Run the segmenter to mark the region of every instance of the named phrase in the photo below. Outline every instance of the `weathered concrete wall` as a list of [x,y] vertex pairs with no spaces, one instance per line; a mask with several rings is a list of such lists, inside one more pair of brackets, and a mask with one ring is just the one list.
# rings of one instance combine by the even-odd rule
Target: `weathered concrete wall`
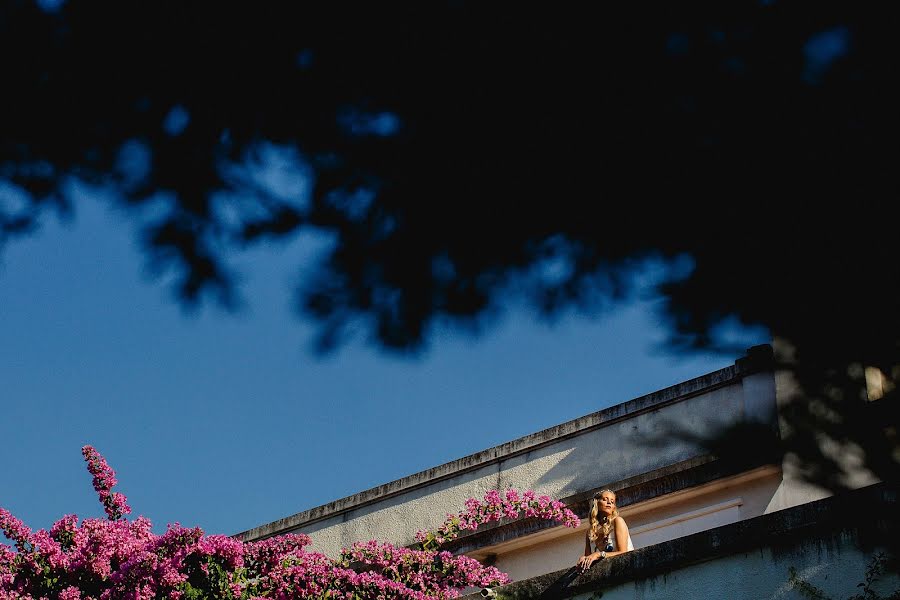
[[703,452],[691,442],[670,438],[655,447],[646,446],[647,440],[658,439],[679,426],[700,435],[749,417],[775,420],[775,386],[771,372],[763,372],[745,359],[730,367],[615,406],[511,442],[240,534],[241,539],[257,539],[286,532],[303,532],[311,535],[314,549],[333,556],[353,542],[375,538],[401,545],[413,543],[415,530],[436,528],[448,512],[458,512],[468,497],[479,497],[491,489],[532,489],[555,498],[567,499],[701,456]]
[[[789,582],[789,569],[794,568],[802,578],[822,589],[832,598],[848,598],[859,592],[857,584],[864,580],[866,564],[873,554],[857,547],[848,535],[835,541],[819,539],[801,543],[789,549],[763,548],[675,570],[666,574],[630,582],[604,590],[603,600],[668,600],[674,598],[726,598],[730,600],[795,599],[805,598]],[[884,590],[898,590],[897,578],[886,578],[879,586]],[[588,600],[595,597],[594,593],[575,595],[574,600]]]

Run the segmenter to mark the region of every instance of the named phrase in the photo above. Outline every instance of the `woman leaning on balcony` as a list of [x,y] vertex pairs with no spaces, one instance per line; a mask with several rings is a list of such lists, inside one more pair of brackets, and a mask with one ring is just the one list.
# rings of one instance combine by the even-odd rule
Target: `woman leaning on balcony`
[[591,502],[590,526],[586,535],[584,555],[579,558],[577,564],[584,573],[596,561],[630,551],[634,549],[627,525],[616,509],[616,496],[613,491],[606,489],[595,494]]

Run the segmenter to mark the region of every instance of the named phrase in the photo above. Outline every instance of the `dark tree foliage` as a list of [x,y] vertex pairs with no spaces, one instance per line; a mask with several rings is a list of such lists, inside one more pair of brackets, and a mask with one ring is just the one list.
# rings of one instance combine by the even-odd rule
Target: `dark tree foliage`
[[[210,295],[228,304],[236,290],[226,259],[234,248],[314,230],[328,232],[336,242],[302,289],[301,308],[318,323],[323,349],[340,342],[349,324],[363,323],[384,348],[413,351],[426,342],[436,319],[477,326],[519,294],[548,316],[575,307],[591,312],[630,293],[633,273],[647,258],[673,265],[660,285],[676,348],[716,347],[716,327],[728,316],[767,327],[796,350],[789,361],[806,393],[858,421],[840,423],[838,436],[864,430],[867,457],[883,476],[896,476],[895,401],[861,413],[865,368],[881,371],[889,393],[900,363],[900,314],[896,303],[898,240],[890,199],[896,198],[896,19],[882,3],[764,1],[645,3],[377,2],[65,2],[49,9],[28,1],[5,0],[0,9],[0,48],[5,59],[0,116],[0,191],[0,244],[30,230],[41,211],[72,208],[64,190],[71,178],[115,188],[124,207],[158,207],[144,233],[150,260],[178,271],[180,299],[190,305]],[[309,194],[284,194],[253,175],[274,147],[314,182]],[[12,202],[13,185],[29,193],[25,202]]]

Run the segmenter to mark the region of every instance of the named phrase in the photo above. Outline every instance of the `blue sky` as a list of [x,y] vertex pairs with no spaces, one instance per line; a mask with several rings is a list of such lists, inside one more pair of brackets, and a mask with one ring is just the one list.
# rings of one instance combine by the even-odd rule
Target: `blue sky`
[[[736,356],[706,355],[679,358],[657,350],[664,335],[647,300],[632,304],[599,320],[569,317],[550,327],[515,309],[479,339],[450,330],[437,332],[430,350],[416,360],[386,355],[360,340],[323,359],[308,351],[313,328],[296,317],[290,302],[300,259],[310,254],[302,241],[260,249],[235,258],[244,276],[245,308],[236,315],[211,307],[189,315],[173,300],[164,280],[148,278],[131,222],[94,199],[80,198],[76,219],[66,224],[48,217],[39,233],[8,245],[0,259],[0,440],[4,446],[0,504],[34,528],[47,528],[61,515],[103,516],[79,451],[83,444],[92,444],[108,458],[135,513],[150,517],[158,533],[174,521],[213,533],[233,534],[481,450],[732,364]],[[765,340],[760,332],[748,334],[746,346]]]

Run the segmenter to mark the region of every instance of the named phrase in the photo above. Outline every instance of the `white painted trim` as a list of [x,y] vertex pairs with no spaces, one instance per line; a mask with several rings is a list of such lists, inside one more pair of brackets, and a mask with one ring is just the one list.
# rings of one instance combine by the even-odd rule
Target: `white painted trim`
[[633,537],[647,532],[698,518],[700,517],[743,505],[743,499],[738,497],[719,503],[686,513],[681,514],[677,516],[630,529],[630,533]]

